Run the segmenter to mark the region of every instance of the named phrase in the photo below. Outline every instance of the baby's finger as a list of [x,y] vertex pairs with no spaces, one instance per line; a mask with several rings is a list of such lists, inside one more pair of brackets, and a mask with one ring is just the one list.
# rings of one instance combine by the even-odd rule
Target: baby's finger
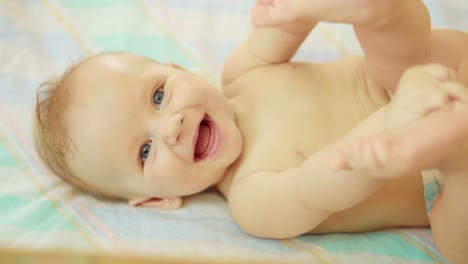
[[438,79],[442,81],[446,81],[455,80],[456,76],[456,74],[454,70],[443,65],[439,64],[425,64],[427,65],[420,66],[423,71],[433,77]]
[[387,131],[391,131],[402,126],[406,125],[411,122],[425,115],[428,111],[436,108],[440,106],[446,98],[442,98],[443,93],[431,91],[423,90],[421,91],[413,90],[418,92],[409,93],[406,95],[400,95],[391,103],[390,108],[388,112],[388,119],[385,127]]
[[345,157],[346,155],[342,152],[344,151],[340,151],[331,159],[329,167],[334,171],[342,170],[346,170],[351,169],[351,168],[348,163],[346,158]]
[[434,90],[427,92],[422,104],[420,104],[420,108],[419,111],[422,111],[421,116],[426,114],[437,109],[442,108],[448,105],[452,99],[453,98],[451,94],[441,89],[442,90]]
[[458,100],[463,102],[468,103],[468,88],[463,85],[460,83],[452,81],[448,82],[445,82],[441,84],[441,88],[449,94],[454,100]]
[[449,68],[442,65],[436,64],[428,64],[424,65],[420,65],[412,67],[406,70],[402,76],[399,83],[397,93],[404,93],[412,90],[419,89],[427,87],[431,87],[436,83],[455,80],[455,71]]
[[440,109],[444,109],[450,106],[455,100],[459,101],[468,102],[468,92],[463,89],[455,83],[450,82],[439,85],[439,87],[433,87],[426,89],[424,93],[420,93],[418,98],[415,100],[407,101],[406,107],[404,108],[407,116],[406,120],[408,121],[415,120],[435,110]]

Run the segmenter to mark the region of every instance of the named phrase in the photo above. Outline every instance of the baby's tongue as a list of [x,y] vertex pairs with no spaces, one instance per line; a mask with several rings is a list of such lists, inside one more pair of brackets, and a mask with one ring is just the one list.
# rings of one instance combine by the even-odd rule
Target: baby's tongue
[[195,156],[200,156],[204,154],[207,149],[211,135],[211,131],[209,126],[206,124],[201,123],[198,134],[198,136],[195,148]]

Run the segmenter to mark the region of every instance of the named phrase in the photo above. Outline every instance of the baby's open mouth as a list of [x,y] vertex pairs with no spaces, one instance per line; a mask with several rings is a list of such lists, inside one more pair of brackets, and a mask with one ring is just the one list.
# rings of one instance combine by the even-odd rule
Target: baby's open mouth
[[212,155],[216,151],[218,144],[218,135],[215,124],[209,116],[205,115],[201,122],[200,122],[196,136],[194,150],[194,160],[199,161],[203,160]]

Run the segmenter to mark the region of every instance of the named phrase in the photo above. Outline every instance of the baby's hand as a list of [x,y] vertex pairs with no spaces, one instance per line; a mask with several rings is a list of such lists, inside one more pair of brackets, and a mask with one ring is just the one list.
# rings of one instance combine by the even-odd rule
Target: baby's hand
[[440,109],[455,110],[462,104],[468,103],[468,89],[461,84],[455,81],[455,71],[444,66],[436,64],[430,64],[428,65],[416,66],[409,69],[404,73],[400,80],[397,91],[390,104],[388,114],[385,123],[385,128],[390,131],[401,128],[403,126],[418,119],[432,111]]
[[[456,139],[462,137],[466,130],[446,118],[457,118],[461,116],[465,121],[468,104],[468,88],[459,83],[455,82],[455,72],[443,66],[433,64],[413,67],[407,70],[401,79],[397,92],[395,96],[387,109],[387,117],[385,122],[386,130],[382,133],[358,139],[342,148],[338,151],[331,165],[334,170],[358,170],[365,174],[388,179],[400,177],[411,171],[419,170],[420,164],[430,163],[431,158],[437,157],[434,151],[426,151],[445,147],[445,152],[449,152],[452,137]],[[444,118],[426,118],[432,111],[444,114]]]
[[399,138],[387,133],[382,133],[364,137],[354,141],[338,151],[332,161],[330,166],[334,170],[352,170],[361,172],[364,175],[368,175],[374,178],[389,179],[400,177],[403,173],[409,169],[411,165],[410,156],[411,154],[399,140]]
[[369,1],[355,0],[258,0],[252,11],[251,16],[253,25],[257,27],[272,26],[278,26],[290,23],[299,22],[309,22],[313,23],[321,21],[360,24],[371,23],[377,19],[384,19],[387,14],[394,14],[397,8],[401,7],[405,0],[373,0]]

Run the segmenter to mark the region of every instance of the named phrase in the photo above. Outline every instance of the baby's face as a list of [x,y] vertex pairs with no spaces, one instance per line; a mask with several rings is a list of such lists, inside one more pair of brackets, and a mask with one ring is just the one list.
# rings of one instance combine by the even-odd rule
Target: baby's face
[[67,131],[72,143],[72,154],[67,162],[73,172],[86,183],[104,192],[124,198],[157,197],[166,198],[197,193],[220,181],[227,169],[239,156],[242,143],[240,132],[236,125],[234,115],[223,95],[204,80],[178,67],[165,64],[159,64],[146,58],[129,54],[110,54],[94,57],[78,66],[73,76],[70,103],[65,116]]

